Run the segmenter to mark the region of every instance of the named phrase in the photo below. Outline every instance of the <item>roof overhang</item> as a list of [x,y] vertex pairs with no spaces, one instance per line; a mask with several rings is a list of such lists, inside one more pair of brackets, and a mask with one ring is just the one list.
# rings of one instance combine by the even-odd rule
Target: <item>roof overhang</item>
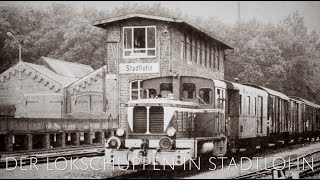
[[183,19],[168,17],[158,16],[145,14],[133,13],[134,14],[130,14],[113,17],[108,18],[100,20],[95,21],[93,22],[93,26],[104,28],[107,24],[123,20],[133,18],[143,18],[156,20],[169,22],[185,24],[185,25],[190,27],[198,31],[203,33],[216,41],[217,41],[226,47],[226,49],[234,49],[234,48],[221,40],[217,37],[213,35],[205,30],[194,25],[188,22],[181,20]]

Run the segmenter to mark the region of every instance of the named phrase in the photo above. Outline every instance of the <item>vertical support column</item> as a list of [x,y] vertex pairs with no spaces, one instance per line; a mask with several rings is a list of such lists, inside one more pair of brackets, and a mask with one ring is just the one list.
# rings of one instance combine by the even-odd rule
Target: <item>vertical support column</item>
[[13,135],[12,134],[7,134],[9,135],[6,135],[5,141],[6,143],[5,142],[6,150],[7,151],[13,151]]
[[32,134],[26,134],[25,137],[25,143],[24,141],[26,149],[27,150],[32,150],[33,148],[33,139]]
[[57,140],[57,146],[60,147],[65,147],[66,145],[66,134],[64,133],[60,133],[56,135],[57,137],[56,136]]
[[44,148],[46,149],[50,149],[50,144],[51,146],[50,139],[50,135],[51,134],[48,133],[44,134],[43,140],[44,142]]
[[76,133],[71,133],[71,137],[72,145],[76,145],[76,146],[80,145],[80,133],[78,132],[74,132]]
[[95,132],[96,142],[96,143],[101,144],[105,143],[104,142],[105,134],[103,131],[97,131],[99,132]]
[[92,143],[92,132],[91,131],[89,132],[84,133],[84,138],[85,144],[87,144],[91,145]]

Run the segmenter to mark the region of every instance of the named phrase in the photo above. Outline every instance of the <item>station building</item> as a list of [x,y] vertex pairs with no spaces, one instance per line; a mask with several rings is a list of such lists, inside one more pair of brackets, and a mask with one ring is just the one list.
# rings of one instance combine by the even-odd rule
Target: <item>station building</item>
[[163,76],[198,76],[208,78],[224,80],[224,65],[225,57],[229,52],[225,50],[233,48],[213,35],[181,19],[143,14],[129,14],[100,20],[93,22],[93,25],[106,30],[107,41],[105,45],[108,51],[107,56],[107,65],[109,74],[116,74],[117,80],[117,85],[116,87],[118,103],[114,105],[118,108],[120,127],[126,128],[127,125],[126,120],[127,109],[126,104],[130,99],[140,99],[141,89],[140,81],[147,78]]
[[76,118],[86,118],[82,113],[96,114],[99,118],[104,117],[118,118],[119,126],[126,128],[127,109],[126,104],[130,99],[140,99],[141,80],[152,77],[167,76],[196,76],[221,80],[224,80],[224,63],[226,55],[232,47],[213,35],[181,19],[150,15],[142,14],[129,14],[121,16],[113,17],[93,22],[94,26],[105,29],[107,38],[106,37],[107,56],[105,66],[94,71],[91,66],[42,57],[42,64],[33,64],[25,62],[20,62],[0,75],[0,107],[2,113],[11,114],[5,111],[12,111],[13,117],[48,118],[62,118],[71,114],[81,113]]

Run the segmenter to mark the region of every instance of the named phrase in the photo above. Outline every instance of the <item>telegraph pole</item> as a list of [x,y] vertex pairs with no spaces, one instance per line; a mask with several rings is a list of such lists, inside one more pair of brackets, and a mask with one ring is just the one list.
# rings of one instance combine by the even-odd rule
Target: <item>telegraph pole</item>
[[239,23],[241,19],[240,12],[240,1],[238,1],[238,21]]

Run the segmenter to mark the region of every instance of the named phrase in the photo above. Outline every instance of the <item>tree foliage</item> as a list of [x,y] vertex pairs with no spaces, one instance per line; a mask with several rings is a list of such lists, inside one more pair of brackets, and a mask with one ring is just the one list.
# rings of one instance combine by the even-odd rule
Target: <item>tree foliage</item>
[[234,48],[234,52],[227,54],[225,64],[225,79],[233,81],[237,77],[243,83],[253,83],[277,90],[289,95],[302,97],[320,103],[320,35],[314,31],[310,32],[305,25],[303,16],[298,12],[291,14],[280,22],[276,24],[259,22],[255,19],[239,22],[235,24],[226,24],[213,17],[195,17],[184,14],[178,9],[171,9],[164,7],[159,3],[150,4],[138,3],[125,3],[109,11],[83,7],[80,11],[64,3],[52,3],[52,5],[40,10],[30,7],[21,8],[12,6],[0,6],[0,73],[18,62],[18,44],[8,37],[6,32],[10,31],[19,39],[23,47],[22,61],[38,63],[40,57],[44,56],[91,65],[95,69],[101,67],[106,55],[105,36],[104,30],[92,26],[92,21],[108,17],[134,13],[142,13],[163,16],[180,18],[193,24],[219,37]]

